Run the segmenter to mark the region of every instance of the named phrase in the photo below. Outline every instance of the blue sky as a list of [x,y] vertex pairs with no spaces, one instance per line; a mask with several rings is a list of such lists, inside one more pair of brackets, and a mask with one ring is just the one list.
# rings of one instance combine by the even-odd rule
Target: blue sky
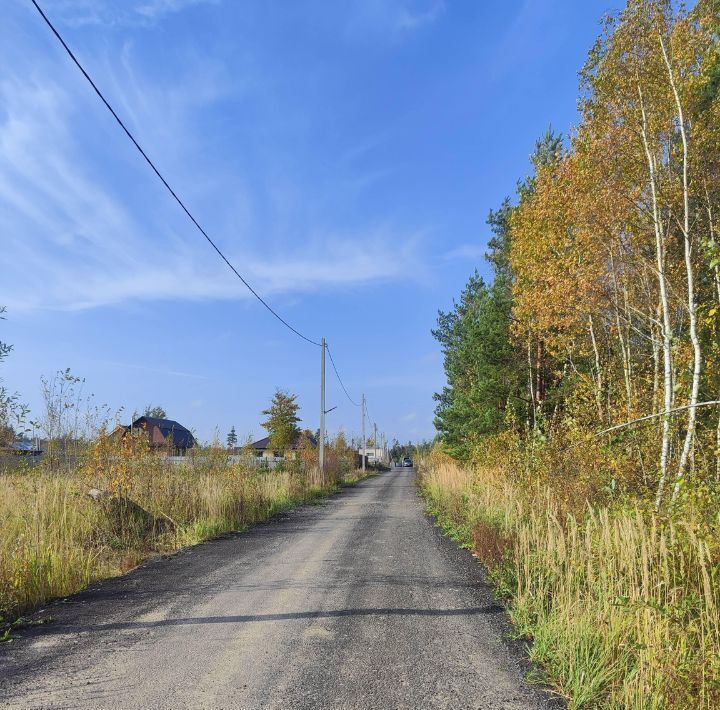
[[[482,256],[489,232],[484,219],[528,170],[528,154],[548,124],[566,132],[576,120],[577,72],[597,33],[600,15],[617,7],[607,0],[302,0],[44,0],[43,7],[156,163],[237,268],[296,327],[313,338],[326,337],[351,395],[367,394],[369,412],[387,434],[403,440],[432,437],[432,394],[444,384],[440,351],[430,335],[438,308],[448,309],[475,266],[486,272]],[[8,0],[0,30],[0,213],[2,228],[0,303],[8,307],[0,338],[15,345],[1,375],[40,414],[40,377],[70,366],[99,401],[131,411],[155,402],[204,439],[235,426],[240,436],[263,436],[260,413],[277,386],[298,394],[304,424],[314,429],[318,423],[319,351],[287,331],[258,304],[215,255],[139,157],[26,0]],[[359,411],[348,403],[329,371],[327,405],[339,407],[328,416],[329,431],[359,432]]]

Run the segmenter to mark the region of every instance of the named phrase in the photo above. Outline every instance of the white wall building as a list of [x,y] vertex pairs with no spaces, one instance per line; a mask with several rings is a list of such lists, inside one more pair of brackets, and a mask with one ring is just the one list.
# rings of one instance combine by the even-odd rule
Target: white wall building
[[368,464],[379,463],[387,464],[389,460],[387,449],[384,447],[368,447],[364,448],[359,448],[357,453],[361,456],[364,454],[367,458]]

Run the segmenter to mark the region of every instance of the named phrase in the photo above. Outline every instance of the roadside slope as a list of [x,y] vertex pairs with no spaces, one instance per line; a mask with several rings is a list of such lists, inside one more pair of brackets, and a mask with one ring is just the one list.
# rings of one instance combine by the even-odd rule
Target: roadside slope
[[473,559],[440,536],[425,516],[415,492],[413,472],[404,469],[364,481],[317,506],[308,506],[244,533],[191,548],[175,556],[148,563],[128,575],[101,583],[48,609],[55,623],[23,632],[24,639],[0,646],[0,705],[13,708],[269,708],[366,707],[539,708],[547,704],[540,691],[523,682],[523,660],[500,638],[507,629],[503,611],[494,601]]

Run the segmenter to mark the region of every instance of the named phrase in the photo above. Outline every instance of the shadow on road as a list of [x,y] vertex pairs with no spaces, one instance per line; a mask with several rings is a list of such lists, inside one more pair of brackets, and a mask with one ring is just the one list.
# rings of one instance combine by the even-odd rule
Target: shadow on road
[[488,605],[490,606],[453,609],[375,608],[366,608],[262,614],[178,618],[152,621],[117,622],[84,626],[58,626],[45,628],[45,633],[62,633],[99,632],[117,630],[147,629],[187,625],[226,624],[332,618],[376,616],[413,616],[436,617],[465,616],[497,614],[504,613],[500,605]]

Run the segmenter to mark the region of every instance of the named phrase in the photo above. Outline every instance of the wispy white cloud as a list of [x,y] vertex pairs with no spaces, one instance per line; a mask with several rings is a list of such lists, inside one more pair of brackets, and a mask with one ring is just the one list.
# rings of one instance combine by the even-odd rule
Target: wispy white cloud
[[363,2],[352,5],[349,12],[344,8],[343,17],[348,32],[351,36],[386,35],[396,35],[409,34],[434,23],[443,15],[447,8],[445,0],[363,0]]
[[446,4],[444,0],[437,0],[424,7],[420,6],[406,6],[401,8],[399,12],[397,21],[398,27],[408,30],[414,30],[425,25],[431,24],[437,20],[446,10]]
[[[31,74],[22,77],[7,75],[0,83],[0,205],[5,235],[0,261],[5,276],[0,284],[0,302],[16,311],[45,309],[78,310],[145,300],[243,299],[250,295],[208,247],[158,185],[148,181],[153,197],[144,204],[125,198],[129,188],[123,180],[112,181],[112,163],[131,155],[123,142],[120,157],[108,149],[108,155],[87,157],[87,146],[81,145],[78,118],[83,112],[93,117],[92,96],[77,82],[74,90]],[[416,254],[418,238],[385,226],[359,233],[326,232],[308,237],[304,246],[278,245],[275,250],[254,250],[251,237],[226,248],[229,255],[260,293],[267,295],[307,292],[326,287],[340,288],[393,278],[403,271],[423,272]],[[173,130],[158,142],[161,154],[172,155],[174,146],[185,149],[195,137],[185,117],[193,109],[160,89]],[[129,99],[122,99],[134,124],[153,123],[133,115],[130,107],[136,104],[149,111],[142,95],[155,93],[148,87],[131,86]],[[138,176],[147,179],[144,166],[129,161]],[[191,180],[185,168],[186,184],[194,184],[203,180]],[[212,102],[216,94],[209,90],[206,100]]]
[[324,286],[335,286],[361,284],[379,280],[390,280],[404,274],[412,274],[421,279],[425,269],[417,256],[417,237],[394,233],[390,228],[381,228],[374,231],[349,235],[327,234],[320,238],[309,241],[302,251],[274,257],[268,260],[254,260],[248,263],[248,269],[267,293],[282,293],[288,291],[308,291]]
[[43,7],[52,19],[69,26],[76,27],[91,25],[119,26],[148,25],[154,24],[166,16],[199,4],[217,4],[223,0],[124,0],[120,3],[109,0],[45,0]]
[[150,19],[157,19],[165,15],[178,12],[190,6],[209,3],[216,4],[222,0],[146,0],[135,6],[135,12]]
[[469,260],[476,261],[484,257],[485,249],[483,246],[475,244],[462,244],[450,250],[444,254],[444,259],[449,261],[454,260]]
[[99,362],[99,364],[106,366],[135,370],[165,376],[189,379],[208,380],[208,376],[181,371],[157,368],[150,367],[138,364],[114,361],[104,360]]

